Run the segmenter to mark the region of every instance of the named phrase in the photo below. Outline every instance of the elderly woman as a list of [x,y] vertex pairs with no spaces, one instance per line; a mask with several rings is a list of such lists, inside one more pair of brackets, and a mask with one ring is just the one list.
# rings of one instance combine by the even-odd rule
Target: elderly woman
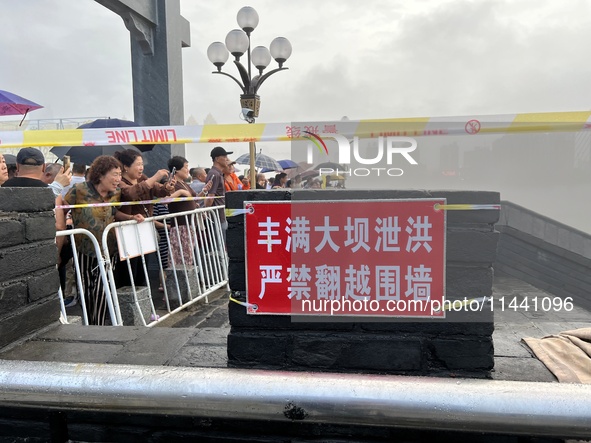
[[[176,179],[174,177],[165,184],[159,182],[170,175],[166,169],[159,170],[150,178],[143,174],[144,166],[143,158],[139,152],[132,149],[128,149],[124,151],[116,152],[114,157],[120,161],[123,167],[120,185],[121,191],[121,201],[143,201],[170,196],[175,190]],[[143,267],[141,257],[134,257],[129,262],[135,286],[147,286],[147,280]],[[154,207],[151,203],[135,205],[121,206],[121,212],[131,215],[140,214],[146,217],[153,217]],[[120,265],[114,275],[117,287],[131,286],[131,281],[128,266]],[[160,222],[155,222],[157,229],[165,226]]]
[[[190,224],[190,217],[180,216],[174,220],[170,234],[171,254],[172,261],[175,266],[181,266],[184,260],[185,265],[193,265],[193,254],[190,245],[194,243],[191,235],[190,226],[186,225],[188,220]],[[206,197],[212,185],[211,181],[206,183],[199,195],[185,182],[189,177],[189,169],[188,160],[181,156],[175,156],[168,161],[168,166],[171,171],[175,168],[177,180],[175,186],[176,191],[174,195],[181,197]],[[171,203],[169,205],[169,213],[173,214],[197,209],[197,203],[193,199],[188,201]]]
[[[65,199],[68,205],[72,205],[119,202],[121,198],[121,191],[119,187],[121,180],[121,165],[118,160],[110,156],[98,156],[89,168],[88,181],[77,184],[66,194]],[[76,243],[81,276],[89,323],[93,325],[106,325],[107,304],[101,277],[98,266],[97,252],[90,239],[83,235],[78,235],[76,239]],[[145,218],[140,214],[130,215],[119,211],[116,206],[93,207],[71,208],[72,221],[75,228],[85,228],[95,236],[100,246],[104,229],[115,221],[135,220],[140,223]],[[111,259],[111,267],[116,268],[117,257],[116,250],[116,240],[113,234],[108,237],[108,246]]]
[[1,153],[0,156],[0,186],[2,186],[4,182],[8,181],[8,170],[6,162],[4,157]]

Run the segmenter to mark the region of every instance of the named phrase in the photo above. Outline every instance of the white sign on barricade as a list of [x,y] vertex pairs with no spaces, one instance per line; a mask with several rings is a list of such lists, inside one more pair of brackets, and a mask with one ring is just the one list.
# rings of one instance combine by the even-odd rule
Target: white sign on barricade
[[153,221],[146,221],[137,224],[123,225],[114,229],[115,231],[120,259],[125,260],[146,254],[156,252],[157,248],[154,223]]

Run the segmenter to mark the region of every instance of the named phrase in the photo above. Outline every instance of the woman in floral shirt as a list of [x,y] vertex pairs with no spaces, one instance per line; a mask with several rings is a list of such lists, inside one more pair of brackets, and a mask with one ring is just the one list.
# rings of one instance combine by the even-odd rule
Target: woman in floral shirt
[[[90,167],[87,182],[80,183],[71,188],[64,198],[69,205],[119,202],[121,198],[121,192],[119,186],[121,179],[121,163],[111,156],[101,156],[96,158]],[[87,311],[89,324],[94,325],[106,325],[107,304],[95,249],[91,240],[86,235],[77,235],[76,244]],[[115,221],[135,220],[140,223],[145,219],[141,214],[129,215],[118,210],[116,206],[107,206],[103,207],[84,207],[71,209],[71,214],[74,227],[86,229],[94,235],[100,246],[104,229],[111,223]],[[116,268],[117,257],[116,250],[116,240],[113,234],[108,237],[109,253],[111,257],[111,267]]]

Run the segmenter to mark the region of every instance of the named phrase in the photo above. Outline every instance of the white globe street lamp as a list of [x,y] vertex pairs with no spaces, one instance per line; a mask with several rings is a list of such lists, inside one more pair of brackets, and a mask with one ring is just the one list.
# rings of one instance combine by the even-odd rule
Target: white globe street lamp
[[[260,106],[260,98],[258,94],[258,89],[267,78],[277,72],[288,69],[283,65],[292,53],[291,43],[285,37],[277,37],[270,43],[270,50],[263,46],[258,46],[251,50],[251,40],[250,36],[259,23],[259,16],[255,9],[249,6],[245,6],[238,11],[237,20],[240,29],[234,29],[227,34],[225,44],[221,42],[214,42],[207,48],[207,56],[217,69],[213,74],[221,74],[231,78],[239,85],[243,92],[240,97],[243,118],[249,123],[254,123],[259,114]],[[250,142],[249,146],[250,162],[250,181],[252,187],[256,182],[255,159],[256,146],[254,142]],[[222,71],[222,68],[227,61],[230,54],[234,57],[234,62],[240,74],[240,79]],[[278,63],[278,67],[267,72],[263,73],[270,63],[272,58]],[[239,60],[246,53],[248,62],[246,68]],[[258,71],[258,75],[252,76],[251,69],[251,63]]]

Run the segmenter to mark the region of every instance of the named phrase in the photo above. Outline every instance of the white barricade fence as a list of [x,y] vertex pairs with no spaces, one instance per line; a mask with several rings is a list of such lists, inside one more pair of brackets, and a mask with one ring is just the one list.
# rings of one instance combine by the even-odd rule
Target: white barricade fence
[[[101,258],[102,256],[100,247],[98,242],[92,233],[85,229],[69,229],[56,232],[56,237],[68,237],[71,245],[73,257],[72,258],[73,264],[63,263],[62,266],[73,266],[76,283],[74,291],[77,291],[78,299],[82,309],[82,319],[84,326],[89,324],[84,287],[81,277],[81,272],[78,254],[75,239],[75,235],[83,235],[89,238],[93,245],[96,257],[99,257],[97,270],[100,274],[105,294],[105,297],[110,318],[111,324],[115,325],[115,311],[108,281],[106,268],[110,268],[110,263]],[[64,300],[61,284],[58,290],[61,311],[61,321],[66,324],[69,323]],[[71,247],[64,244],[63,248]]]
[[[111,223],[104,231],[102,240],[103,254],[108,263],[111,259],[107,244],[109,233],[114,230],[117,237],[119,259],[115,274],[112,267],[106,268],[115,310],[116,325],[139,325],[152,326],[204,298],[207,303],[210,294],[228,284],[228,261],[219,214],[219,208],[211,207],[147,218],[141,223],[131,221]],[[156,263],[162,290],[156,300],[161,306],[156,309],[148,268],[148,260]],[[129,286],[118,287],[116,273],[120,277],[124,273]],[[161,229],[155,228],[159,221]]]
[[[96,239],[89,231],[82,229],[71,229],[57,232],[56,236],[69,236],[73,254],[73,264],[83,324],[89,325],[88,315],[75,240],[75,235],[87,235],[93,243],[98,260],[98,267],[103,285],[111,325],[141,325],[151,327],[200,300],[207,302],[209,294],[228,285],[228,260],[218,208],[211,207],[147,218],[141,224],[135,221],[115,222],[105,228],[102,239],[102,252]],[[155,294],[150,283],[149,268],[155,268],[163,290]],[[117,238],[118,249],[112,257],[107,244],[107,237],[114,234]],[[60,286],[59,295],[63,323],[69,323],[63,296]],[[116,283],[123,276],[128,285],[122,287]]]

